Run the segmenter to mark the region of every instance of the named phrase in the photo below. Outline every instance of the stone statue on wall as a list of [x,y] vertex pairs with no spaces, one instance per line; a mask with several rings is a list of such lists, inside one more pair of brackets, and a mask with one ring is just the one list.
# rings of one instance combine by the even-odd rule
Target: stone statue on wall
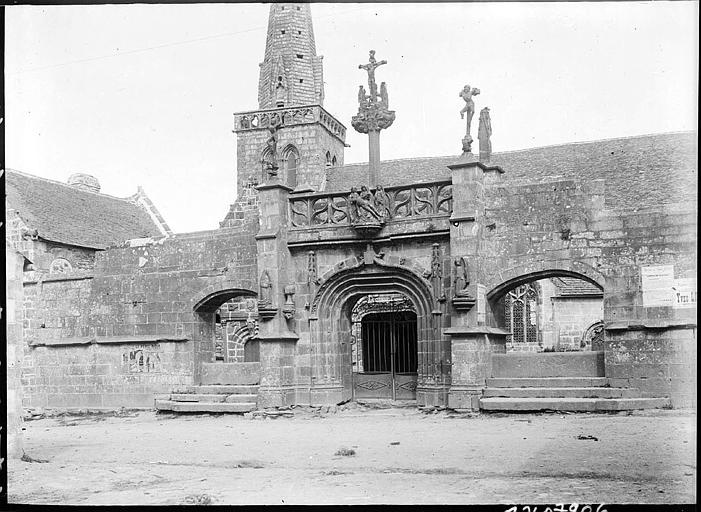
[[376,211],[380,214],[383,219],[388,219],[390,216],[390,200],[388,194],[384,190],[384,188],[380,185],[378,185],[373,197],[373,204]]
[[367,186],[363,185],[360,191],[355,187],[352,187],[348,198],[350,205],[350,211],[351,221],[354,223],[372,221],[381,221],[382,217],[375,208],[372,203],[373,198]]
[[479,146],[480,160],[484,161],[488,161],[491,155],[492,149],[490,137],[491,137],[492,131],[490,115],[488,107],[484,107],[480,112],[478,131]]
[[467,288],[470,282],[469,270],[468,267],[467,262],[462,256],[454,260],[455,273],[454,284],[455,295],[459,296],[462,295],[467,295]]
[[465,85],[463,89],[460,91],[459,96],[464,100],[466,104],[460,112],[461,119],[466,119],[466,134],[463,140],[463,151],[470,152],[471,148],[472,138],[470,134],[471,130],[471,122],[474,114],[475,106],[472,98],[480,93],[479,88],[472,88],[468,85]]
[[370,50],[368,64],[364,64],[359,65],[359,69],[367,70],[368,76],[369,93],[367,95],[364,87],[360,86],[358,95],[359,107],[358,115],[353,116],[351,123],[355,130],[361,133],[367,133],[388,128],[393,122],[395,118],[395,112],[388,110],[388,95],[386,83],[382,82],[379,93],[375,77],[375,72],[378,67],[388,62],[384,60],[378,62],[375,58],[375,50]]
[[278,159],[278,152],[277,148],[278,142],[278,131],[282,124],[279,116],[276,112],[272,117],[268,128],[270,135],[266,142],[266,156],[263,161],[270,177],[276,176],[279,168]]
[[264,270],[261,276],[259,284],[259,299],[258,301],[259,307],[264,306],[268,306],[272,305],[272,282],[269,274],[267,270]]

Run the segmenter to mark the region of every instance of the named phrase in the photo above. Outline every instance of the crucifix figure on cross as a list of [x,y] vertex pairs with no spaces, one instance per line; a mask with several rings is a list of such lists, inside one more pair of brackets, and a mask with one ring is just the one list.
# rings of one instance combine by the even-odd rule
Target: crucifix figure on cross
[[377,85],[375,79],[375,72],[376,68],[382,65],[387,64],[387,60],[376,61],[375,56],[375,50],[369,50],[369,60],[368,64],[364,64],[359,65],[359,69],[363,69],[367,71],[368,75],[368,81],[370,92],[370,101],[374,102],[378,96]]

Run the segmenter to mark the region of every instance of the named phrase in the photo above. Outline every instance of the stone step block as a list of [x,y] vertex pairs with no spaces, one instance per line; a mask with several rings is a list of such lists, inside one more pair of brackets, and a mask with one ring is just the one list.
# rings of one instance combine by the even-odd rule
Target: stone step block
[[201,385],[199,386],[188,386],[183,392],[187,393],[206,394],[222,394],[226,395],[233,394],[257,394],[259,389],[259,385]]
[[587,398],[513,398],[493,397],[480,399],[480,406],[481,410],[502,411],[547,411],[545,410],[576,412],[596,412],[669,407],[671,401],[667,398],[615,398],[609,399]]
[[232,394],[225,397],[224,401],[228,403],[256,403],[258,397],[257,394]]
[[605,376],[604,355],[603,351],[590,351],[586,352],[568,352],[518,353],[492,354],[492,376],[504,378],[533,377],[601,377]]
[[557,388],[566,387],[603,387],[608,386],[608,380],[604,377],[551,377],[547,378],[486,378],[487,387],[505,387],[509,388],[530,387],[553,387]]
[[224,402],[228,395],[225,394],[205,394],[185,393],[181,394],[177,393],[170,394],[170,400],[174,401],[183,402]]
[[485,389],[483,394],[484,398],[495,397],[526,398],[633,398],[641,396],[639,390],[634,388],[589,387],[519,387],[517,388],[497,387]]
[[256,404],[251,402],[237,403],[215,402],[180,402],[168,400],[160,400],[155,403],[156,410],[179,412],[204,412],[227,413],[243,413],[252,411],[256,409]]
[[252,385],[259,384],[260,380],[260,363],[256,362],[245,362],[243,363],[202,363],[201,368],[201,380],[200,384],[205,385]]

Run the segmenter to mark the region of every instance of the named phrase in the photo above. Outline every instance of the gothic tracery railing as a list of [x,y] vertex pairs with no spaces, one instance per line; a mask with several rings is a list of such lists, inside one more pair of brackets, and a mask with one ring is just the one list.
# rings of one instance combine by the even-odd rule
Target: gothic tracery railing
[[[389,220],[394,220],[408,218],[450,215],[452,208],[452,183],[447,181],[406,186],[388,187],[385,190],[389,198]],[[350,192],[343,193],[319,194],[308,194],[295,196],[290,198],[290,215],[292,226],[298,228],[329,225],[349,225],[351,221],[351,216],[349,196]]]
[[341,139],[345,141],[346,128],[332,116],[325,111],[321,106],[315,105],[308,106],[290,107],[284,107],[259,111],[242,112],[234,114],[234,126],[236,131],[245,131],[266,128],[271,125],[272,121],[279,123],[281,127],[318,122],[325,126],[329,131]]

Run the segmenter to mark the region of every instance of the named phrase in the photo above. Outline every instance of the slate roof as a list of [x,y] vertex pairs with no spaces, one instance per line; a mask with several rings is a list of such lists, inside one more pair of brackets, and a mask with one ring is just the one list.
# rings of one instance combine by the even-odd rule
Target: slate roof
[[[492,154],[490,165],[498,165],[504,170],[503,183],[541,182],[556,179],[606,179],[606,206],[623,207],[648,206],[680,201],[697,201],[697,132],[677,132],[565,144]],[[450,171],[445,165],[456,162],[458,155],[452,156],[381,161],[379,182],[384,185],[403,185],[450,179]],[[330,167],[327,171],[326,192],[343,191],[366,181],[367,163]]]
[[6,208],[13,208],[30,228],[37,229],[39,237],[45,240],[76,246],[102,249],[129,239],[148,237],[161,238],[163,235],[146,210],[127,199],[118,198],[104,194],[80,190],[63,183],[7,169],[5,173]]
[[603,296],[603,291],[593,284],[587,281],[581,279],[569,277],[559,277],[550,279],[557,289],[557,295],[562,297],[585,296]]

